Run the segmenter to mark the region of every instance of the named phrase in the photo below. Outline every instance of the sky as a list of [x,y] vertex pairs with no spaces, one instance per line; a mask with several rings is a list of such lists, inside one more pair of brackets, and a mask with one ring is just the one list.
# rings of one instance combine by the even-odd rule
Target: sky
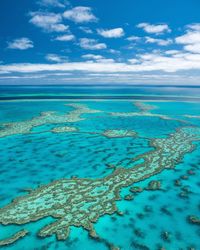
[[200,0],[194,0],[77,0],[0,0],[0,84],[16,84],[20,85],[33,84],[47,85],[52,84],[136,84],[191,85],[200,85]]

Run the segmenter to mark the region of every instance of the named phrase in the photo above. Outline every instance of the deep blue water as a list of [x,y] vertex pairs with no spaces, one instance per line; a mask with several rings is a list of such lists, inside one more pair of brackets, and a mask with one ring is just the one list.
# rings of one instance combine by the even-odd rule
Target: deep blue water
[[13,96],[15,97],[23,95],[32,96],[38,95],[49,96],[89,96],[94,95],[98,96],[109,95],[111,96],[116,95],[124,96],[126,95],[131,96],[129,95],[138,96],[149,96],[151,95],[156,96],[156,95],[164,97],[165,96],[174,96],[178,97],[182,96],[195,97],[200,97],[200,87],[196,86],[192,87],[188,86],[140,86],[120,85],[116,86],[112,85],[104,86],[106,85],[98,85],[72,86],[68,85],[64,86],[57,86],[53,85],[43,86],[18,86],[14,85],[12,86],[8,86],[0,85],[0,96],[3,97],[9,96],[7,97]]

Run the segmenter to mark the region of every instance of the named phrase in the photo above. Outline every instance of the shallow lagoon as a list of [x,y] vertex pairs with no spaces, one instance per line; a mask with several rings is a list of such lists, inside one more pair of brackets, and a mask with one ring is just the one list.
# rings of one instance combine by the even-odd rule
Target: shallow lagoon
[[[74,176],[81,178],[103,178],[111,174],[113,170],[110,166],[128,168],[134,164],[132,159],[153,149],[149,144],[150,140],[157,138],[165,138],[175,132],[178,128],[190,126],[200,126],[200,103],[195,100],[193,102],[157,101],[148,99],[141,102],[153,107],[149,114],[156,114],[160,116],[152,116],[142,112],[134,100],[66,100],[58,101],[52,100],[22,101],[1,101],[0,120],[2,130],[5,123],[27,121],[39,116],[41,112],[54,111],[61,115],[70,112],[73,108],[64,104],[77,103],[102,112],[81,114],[81,120],[74,122],[65,122],[61,124],[46,124],[32,128],[31,133],[12,135],[0,138],[0,157],[1,161],[0,174],[1,189],[0,194],[0,208],[10,203],[12,199],[26,194],[25,189],[34,188],[62,178],[70,178]],[[68,239],[64,241],[58,241],[54,235],[46,238],[37,237],[37,232],[44,226],[50,223],[55,219],[49,217],[23,225],[14,225],[0,226],[0,239],[5,239],[21,229],[29,230],[29,234],[25,237],[8,246],[1,248],[10,249],[81,249],[85,250],[92,249],[108,249],[115,246],[124,249],[170,249],[200,249],[200,229],[198,225],[189,223],[187,219],[188,215],[200,216],[200,203],[199,199],[200,187],[199,177],[200,157],[200,142],[196,141],[197,146],[195,150],[184,155],[184,159],[177,163],[175,169],[165,170],[133,185],[144,188],[148,185],[149,181],[156,180],[161,182],[161,190],[144,190],[143,192],[134,194],[134,199],[117,201],[118,210],[124,213],[122,217],[116,213],[100,217],[93,227],[101,240],[92,239],[83,228],[72,227]],[[115,138],[104,136],[103,133],[108,130],[121,130],[136,131],[137,136]],[[78,128],[78,132],[53,133],[51,129],[60,126],[72,126]],[[129,187],[121,189],[120,194],[122,198],[130,194]],[[134,113],[130,116],[116,116],[111,114],[118,113]],[[175,180],[180,180],[181,186],[175,185]],[[170,119],[161,118],[166,116]],[[194,117],[185,117],[189,115]]]

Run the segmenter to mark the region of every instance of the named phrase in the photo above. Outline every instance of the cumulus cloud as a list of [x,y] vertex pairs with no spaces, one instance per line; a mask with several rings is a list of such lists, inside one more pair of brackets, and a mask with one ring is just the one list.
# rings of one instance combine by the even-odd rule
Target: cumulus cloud
[[194,24],[187,25],[187,29],[188,28],[192,30],[200,31],[200,23],[192,23]]
[[108,64],[116,62],[114,60],[114,59],[109,58],[105,58],[101,55],[89,54],[85,54],[87,55],[83,55],[82,58],[91,60],[95,61],[99,63],[103,63]]
[[[126,73],[143,72],[163,72],[174,73],[180,71],[196,70],[200,70],[200,54],[196,54],[182,51],[181,50],[174,53],[156,52],[135,54],[137,55],[132,58],[127,62],[116,62],[112,59],[101,58],[101,57],[95,59],[95,56],[86,56],[86,59],[93,59],[92,61],[82,62],[70,62],[60,63],[54,56],[53,61],[57,60],[55,64],[16,64],[0,65],[0,73],[5,72],[30,73],[43,72],[56,72],[54,71],[63,72],[71,72],[78,71],[92,73],[98,72],[111,73],[118,73],[122,72]],[[53,58],[51,55],[51,59]]]
[[106,64],[111,64],[115,62],[115,60],[111,58],[104,58],[96,60],[96,62],[100,63],[103,64],[101,63]]
[[162,34],[166,32],[171,32],[171,30],[167,24],[157,24],[157,25],[146,23],[141,23],[139,24],[135,27],[141,28],[146,32],[152,34]]
[[65,6],[69,4],[70,3],[66,0],[41,0],[37,2],[38,4],[42,6],[49,7],[49,6],[62,8],[67,7]]
[[97,50],[106,49],[107,47],[105,43],[97,43],[99,42],[95,39],[81,38],[80,41],[80,47],[84,49],[91,50]]
[[179,51],[177,50],[169,50],[165,51],[165,54],[168,55],[172,55],[179,54]]
[[139,60],[135,58],[131,59],[128,60],[128,62],[132,63],[130,64],[135,64],[139,62]]
[[141,38],[137,36],[130,36],[125,39],[132,42],[134,42],[139,41]]
[[124,36],[124,30],[121,28],[116,28],[112,29],[97,29],[97,33],[102,36],[106,38],[119,38],[123,36]]
[[176,38],[175,40],[177,44],[182,44],[184,45],[184,49],[187,51],[195,53],[200,53],[200,24],[196,23],[197,24],[187,25],[188,29],[187,29],[185,34]]
[[31,12],[30,14],[32,18],[29,21],[29,22],[38,27],[42,29],[43,31],[48,32],[64,32],[68,30],[69,28],[69,26],[64,25],[62,22],[62,16],[59,14],[52,13],[48,12]]
[[92,12],[92,9],[90,7],[78,6],[70,10],[68,10],[63,13],[63,17],[72,21],[76,23],[82,23],[93,22],[97,21],[97,19]]
[[61,41],[71,41],[75,39],[75,36],[72,34],[67,34],[65,35],[61,35],[56,37],[54,40]]
[[55,54],[47,54],[45,58],[47,58],[45,59],[51,62],[57,62],[58,63],[63,62],[67,60],[67,57],[62,56]]
[[[187,26],[184,34],[173,39],[178,45],[175,46],[171,49],[154,50],[150,52],[146,53],[144,49],[145,48],[136,50],[132,57],[130,55],[129,59],[121,58],[116,61],[112,58],[106,58],[99,52],[94,53],[94,52],[83,55],[81,60],[74,62],[69,62],[66,57],[55,54],[47,54],[46,57],[47,63],[36,64],[32,63],[0,64],[0,75],[3,77],[13,76],[16,72],[16,76],[33,73],[36,74],[71,74],[75,75],[80,74],[85,74],[86,78],[77,78],[77,83],[81,79],[83,80],[88,79],[93,75],[102,75],[102,79],[107,79],[114,82],[116,79],[118,74],[123,74],[124,78],[122,79],[129,81],[133,80],[133,75],[138,74],[138,79],[145,79],[145,75],[158,75],[158,80],[161,82],[166,74],[166,80],[169,75],[187,74],[197,80],[197,77],[189,72],[194,71],[200,71],[200,24],[195,23]],[[107,48],[106,44],[102,43],[95,39],[81,38],[79,41],[79,46],[86,50],[99,50]],[[154,43],[161,46],[166,46],[171,44],[173,40],[167,39],[152,38],[149,34],[149,36],[139,37],[129,37],[125,39],[132,42],[139,40],[149,43]],[[57,34],[54,39],[61,41],[67,41],[75,39],[69,31],[63,34]],[[112,50],[105,50],[106,53],[115,53],[115,50],[111,49]],[[106,74],[113,78],[103,78]],[[183,79],[178,76],[178,80]],[[70,78],[65,78],[69,81],[70,81]],[[55,23],[62,23],[59,21]],[[11,42],[9,44],[10,47]]]
[[200,31],[194,31],[190,30],[192,31],[187,31],[187,33],[183,35],[178,37],[174,40],[176,40],[176,43],[181,44],[193,44],[200,43]]
[[196,44],[189,44],[185,46],[184,47],[185,50],[191,52],[196,53],[200,53],[200,43]]
[[30,48],[33,48],[34,47],[33,43],[29,38],[23,37],[24,38],[19,38],[12,41],[8,43],[8,48],[11,49],[26,50]]
[[118,50],[113,49],[109,49],[108,52],[112,54],[119,54],[122,53]]
[[87,34],[91,34],[94,32],[88,27],[80,26],[79,29],[85,33]]
[[182,70],[187,70],[200,69],[200,56],[199,54],[195,54],[185,53],[181,51],[171,55],[166,55],[158,52],[156,53],[147,53],[139,55],[138,55],[136,59],[138,60],[136,65],[134,66],[143,67],[144,72],[145,70],[149,71],[153,71],[157,70],[167,72],[176,72]]
[[89,59],[96,60],[105,58],[101,55],[89,54],[85,54],[87,55],[84,55],[81,57],[85,59]]
[[161,46],[167,46],[171,44],[172,44],[172,40],[170,39],[158,39],[150,37],[145,37],[146,41],[144,42],[149,43],[154,43]]

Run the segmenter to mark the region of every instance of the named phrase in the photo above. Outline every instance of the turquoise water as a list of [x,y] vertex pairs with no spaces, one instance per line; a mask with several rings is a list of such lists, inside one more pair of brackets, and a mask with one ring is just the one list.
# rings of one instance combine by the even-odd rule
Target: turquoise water
[[[116,112],[124,113],[128,112],[137,113],[142,113],[132,100],[43,100],[38,97],[37,101],[12,100],[8,101],[2,100],[0,104],[0,129],[3,129],[3,124],[29,120],[39,116],[41,112],[54,111],[60,115],[70,112],[73,108],[64,104],[81,103],[92,109],[102,111],[98,113],[89,113],[80,115],[85,119],[75,122],[66,122],[62,124],[46,124],[32,128],[31,133],[12,135],[0,138],[0,207],[4,206],[18,196],[26,194],[24,189],[37,187],[62,178],[70,178],[75,175],[81,178],[90,178],[94,179],[108,176],[113,171],[106,166],[110,164],[120,167],[128,168],[133,165],[132,159],[153,149],[148,143],[155,138],[165,138],[179,128],[185,126],[200,126],[200,102],[194,100],[185,102],[149,100],[150,94],[165,95],[155,91],[147,89],[146,92],[138,88],[139,94],[146,94],[148,99],[141,102],[157,107],[149,112],[153,114],[166,115],[171,119],[164,119],[158,116],[136,115],[124,117],[110,115]],[[193,215],[200,216],[200,142],[196,141],[196,150],[186,154],[181,162],[177,162],[175,170],[166,170],[139,183],[134,186],[146,187],[150,180],[157,180],[161,181],[162,190],[151,191],[147,190],[135,195],[134,200],[128,201],[123,199],[117,202],[117,207],[124,213],[123,217],[116,214],[102,216],[95,224],[95,229],[102,241],[97,241],[88,236],[88,232],[82,228],[72,227],[69,237],[66,241],[58,241],[55,236],[40,238],[36,234],[44,225],[48,224],[55,219],[49,217],[23,225],[0,225],[0,240],[10,236],[21,229],[28,229],[29,235],[2,249],[50,249],[89,250],[95,249],[99,250],[108,249],[110,243],[122,249],[147,249],[154,250],[163,248],[173,250],[186,249],[200,249],[200,226],[188,222],[187,215]],[[132,130],[137,133],[137,137],[108,138],[102,135],[104,131],[117,129]],[[62,125],[78,127],[78,132],[52,133],[51,129]],[[188,191],[187,197],[180,197],[180,193],[187,187]],[[121,190],[122,197],[129,193],[129,187]],[[176,179],[181,180],[182,186],[173,185]],[[8,90],[1,95],[18,95]],[[164,231],[170,235],[168,240],[162,237]],[[176,90],[170,95],[182,95]],[[60,93],[66,92],[66,89],[59,89]],[[192,175],[187,174],[189,170],[194,171]],[[24,94],[21,88],[17,94]],[[185,174],[188,179],[181,179]],[[117,90],[120,95],[125,92]],[[187,95],[184,89],[182,96]],[[184,117],[189,114],[195,117]],[[116,92],[109,89],[110,94]],[[187,94],[193,92],[192,88]],[[197,93],[195,97],[200,97]]]

